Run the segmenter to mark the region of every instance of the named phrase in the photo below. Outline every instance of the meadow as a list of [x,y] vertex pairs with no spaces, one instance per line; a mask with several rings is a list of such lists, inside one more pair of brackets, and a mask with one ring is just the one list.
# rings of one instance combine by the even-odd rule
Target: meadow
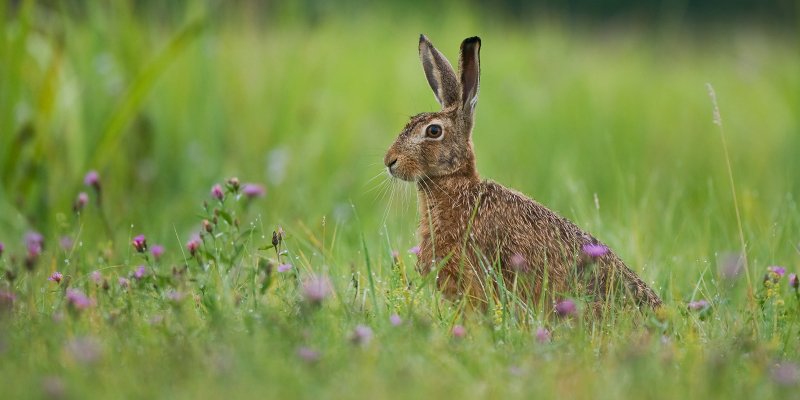
[[[794,274],[800,273],[800,53],[793,28],[743,23],[605,25],[545,16],[521,20],[454,7],[441,15],[387,10],[320,15],[310,21],[288,8],[266,20],[257,9],[220,10],[198,2],[179,10],[136,9],[126,2],[88,8],[22,2],[17,6],[0,4],[0,314],[0,383],[4,398],[730,398],[797,398],[800,387],[800,299]],[[382,156],[411,114],[438,109],[417,59],[417,37],[423,32],[454,62],[461,39],[480,34],[482,75],[474,139],[480,174],[521,191],[582,226],[613,248],[667,303],[660,312],[620,313],[600,321],[554,316],[551,304],[521,309],[498,297],[484,313],[441,298],[430,279],[415,272],[416,193],[411,185],[386,179]],[[707,85],[713,86],[718,106],[717,118]]]

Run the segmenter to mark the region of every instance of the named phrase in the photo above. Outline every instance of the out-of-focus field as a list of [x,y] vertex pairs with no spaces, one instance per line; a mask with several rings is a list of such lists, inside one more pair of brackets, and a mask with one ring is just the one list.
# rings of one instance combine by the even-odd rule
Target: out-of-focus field
[[[0,216],[1,267],[13,273],[0,278],[0,290],[15,298],[0,310],[0,379],[11,398],[59,394],[75,398],[361,397],[770,398],[789,398],[799,390],[800,300],[787,275],[800,271],[800,54],[795,30],[741,23],[698,26],[607,26],[548,18],[508,21],[495,15],[453,10],[440,17],[381,11],[324,17],[312,23],[288,16],[264,21],[256,14],[193,7],[179,17],[140,12],[123,4],[82,9],[0,5]],[[424,33],[454,62],[463,37],[481,35],[482,76],[474,140],[481,175],[522,191],[584,227],[615,249],[668,303],[663,315],[598,324],[546,318],[544,309],[515,320],[499,306],[485,315],[442,300],[414,271],[416,200],[412,186],[384,183],[382,155],[411,114],[437,109],[416,54],[418,33]],[[203,262],[187,258],[186,241],[199,229],[211,186],[230,176],[266,186],[267,194],[240,210],[241,227],[253,229],[238,247],[215,242]],[[741,213],[753,299],[749,299],[747,274],[724,280],[725,258],[742,251],[720,131],[714,120],[706,83],[716,90]],[[278,225],[283,226],[292,273],[274,273],[272,287],[258,294],[258,264],[276,254],[264,248]],[[303,304],[303,280],[314,274],[329,274],[335,291],[318,310]],[[161,261],[143,260],[129,244],[140,232],[167,249]],[[27,230],[44,233],[45,249],[31,270],[25,267]],[[67,285],[88,295],[95,304],[79,312],[65,298]],[[96,207],[96,192],[82,184],[87,170],[100,172],[103,211]],[[352,345],[351,332],[358,323],[370,327],[375,336],[365,345]],[[766,288],[762,279],[770,265],[785,266],[787,274]],[[71,209],[81,190],[92,199],[78,218]],[[111,284],[107,291],[88,278],[97,269]],[[687,311],[687,302],[703,299],[711,306],[700,312]],[[130,274],[140,264],[146,265],[149,281],[134,280]],[[539,326],[553,333],[548,344],[535,340]],[[170,268],[190,264],[188,277],[176,278]],[[452,337],[454,323],[466,326],[466,338]],[[56,270],[70,278],[59,283],[46,280]],[[389,323],[391,313],[405,320],[399,327]],[[316,352],[319,360],[300,354],[298,348]],[[121,276],[133,281],[127,289],[118,284]],[[73,244],[58,246],[65,235]]]

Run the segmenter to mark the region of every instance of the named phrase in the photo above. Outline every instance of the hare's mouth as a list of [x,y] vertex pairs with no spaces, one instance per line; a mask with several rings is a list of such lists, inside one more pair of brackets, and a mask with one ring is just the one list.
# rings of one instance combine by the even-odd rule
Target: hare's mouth
[[404,173],[405,172],[396,168],[388,167],[387,166],[387,171],[392,177],[397,178],[404,181],[411,182],[415,182],[418,178],[412,174],[408,174]]
[[413,182],[417,180],[416,174],[411,173],[404,168],[395,160],[387,165],[387,171],[391,177],[398,178],[398,179],[409,182]]

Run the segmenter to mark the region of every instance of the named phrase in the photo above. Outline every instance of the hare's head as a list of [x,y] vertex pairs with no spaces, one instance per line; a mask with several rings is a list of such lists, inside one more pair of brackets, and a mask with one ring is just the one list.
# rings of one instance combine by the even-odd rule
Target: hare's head
[[421,179],[458,175],[477,176],[475,169],[475,159],[472,147],[471,134],[479,85],[479,67],[480,37],[466,38],[461,45],[458,76],[443,54],[437,50],[425,36],[421,34],[419,44],[419,53],[423,68],[428,82],[442,108],[439,112],[422,113],[412,117],[388,151],[384,160],[390,174],[406,181],[417,181]]

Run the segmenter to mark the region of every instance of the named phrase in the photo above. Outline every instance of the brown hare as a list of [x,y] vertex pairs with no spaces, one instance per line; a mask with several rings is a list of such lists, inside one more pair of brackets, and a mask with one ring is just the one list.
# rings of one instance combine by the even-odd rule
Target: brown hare
[[425,36],[420,35],[419,56],[428,82],[442,108],[439,112],[422,113],[412,117],[385,155],[384,162],[392,177],[416,183],[420,218],[418,232],[421,241],[417,268],[424,274],[436,271],[437,285],[448,298],[468,297],[473,302],[486,303],[487,285],[498,285],[499,281],[486,278],[497,268],[502,272],[503,285],[514,290],[521,298],[534,304],[559,300],[563,296],[585,296],[591,309],[600,309],[613,298],[658,308],[662,303],[658,295],[603,244],[568,220],[520,193],[488,180],[481,180],[477,172],[471,137],[479,87],[481,40],[477,37],[466,38],[461,44],[458,76],[443,54],[438,51]]

